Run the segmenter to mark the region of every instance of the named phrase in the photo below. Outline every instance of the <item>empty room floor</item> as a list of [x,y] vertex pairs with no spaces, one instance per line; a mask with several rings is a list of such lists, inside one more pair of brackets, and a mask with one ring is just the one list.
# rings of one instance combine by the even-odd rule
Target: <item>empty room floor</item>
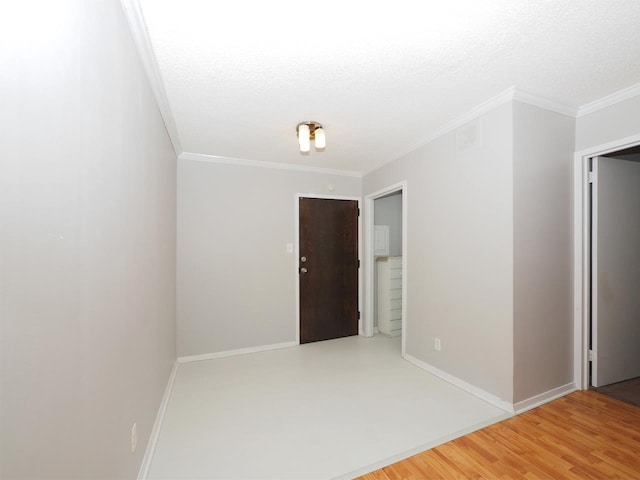
[[317,479],[352,478],[508,417],[508,413],[420,369],[400,357],[400,339],[377,335],[372,338],[352,337],[245,355],[181,364],[178,370],[149,473],[148,479]]

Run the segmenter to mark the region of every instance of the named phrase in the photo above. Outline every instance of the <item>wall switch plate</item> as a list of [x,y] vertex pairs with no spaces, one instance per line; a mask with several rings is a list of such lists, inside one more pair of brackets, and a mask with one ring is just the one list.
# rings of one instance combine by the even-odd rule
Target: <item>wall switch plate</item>
[[137,445],[137,425],[138,424],[134,423],[131,429],[131,449],[132,453],[134,453],[136,449]]
[[434,338],[434,346],[435,350],[440,351],[441,351],[441,340],[438,338]]

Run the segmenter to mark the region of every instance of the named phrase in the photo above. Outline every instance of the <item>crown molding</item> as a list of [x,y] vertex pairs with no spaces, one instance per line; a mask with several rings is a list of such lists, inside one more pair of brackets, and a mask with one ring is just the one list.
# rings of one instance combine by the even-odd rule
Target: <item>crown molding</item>
[[629,87],[582,106],[578,110],[577,117],[581,117],[629,99],[634,97],[640,95],[640,83],[638,83]]
[[140,5],[138,0],[120,0],[141,60],[162,117],[171,142],[176,155],[180,154],[182,150],[178,132],[166,93],[160,72],[157,64]]
[[240,159],[225,157],[202,154],[183,152],[177,157],[181,160],[187,160],[241,166],[255,167],[273,169],[332,175],[340,176],[362,178],[361,172],[332,169],[292,164]]
[[534,106],[571,117],[575,119],[578,113],[578,108],[561,102],[543,97],[517,88],[513,88],[513,100],[528,104]]
[[428,136],[414,143],[396,154],[389,159],[367,171],[369,173],[378,169],[387,164],[399,159],[442,136],[453,131],[480,116],[503,104],[513,100],[515,87],[512,87],[472,109],[459,117],[437,129]]
[[401,158],[423,146],[427,145],[436,139],[445,135],[457,129],[475,119],[502,105],[511,101],[517,101],[575,118],[578,113],[578,109],[569,105],[534,94],[517,88],[512,86],[499,94],[478,105],[464,114],[449,122],[436,130],[428,136],[413,144],[384,162],[365,172],[365,175],[374,171],[385,165]]

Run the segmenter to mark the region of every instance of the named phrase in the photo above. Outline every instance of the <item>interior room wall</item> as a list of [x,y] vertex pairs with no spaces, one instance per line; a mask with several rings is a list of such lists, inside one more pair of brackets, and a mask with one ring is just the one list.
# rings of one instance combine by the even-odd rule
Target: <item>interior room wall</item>
[[640,162],[640,154],[629,154],[627,155],[615,155],[615,158],[622,160],[637,162]]
[[[361,197],[361,178],[317,173],[243,166],[180,159],[178,166],[178,356],[189,356],[291,342],[296,341],[296,308],[295,275],[297,264],[295,253],[286,252],[286,245],[296,243],[295,206],[297,193]],[[335,190],[329,190],[330,183]]]
[[390,256],[402,256],[402,192],[394,192],[393,194],[374,200],[374,221],[375,225],[389,225],[389,252]]
[[575,148],[577,152],[624,138],[640,134],[640,100],[640,94],[589,114],[578,117],[576,121]]
[[[0,196],[0,296],[1,340],[0,477],[8,479],[88,478],[95,479],[136,478],[175,358],[175,231],[176,165],[174,153],[138,57],[119,1],[64,0],[11,2],[4,5],[0,23],[0,89],[3,93],[0,111]],[[137,452],[131,452],[131,427],[137,423]]]
[[[512,402],[513,386],[513,138],[513,108],[511,102],[499,106],[457,130],[444,135],[413,152],[363,177],[363,190],[366,195],[401,181],[407,180],[408,201],[407,276],[407,354],[481,389],[507,402]],[[434,337],[441,338],[442,351],[434,350]]]
[[516,101],[514,105],[514,353],[514,402],[519,402],[573,382],[572,253],[573,232],[572,205],[573,158],[575,119],[570,117]]

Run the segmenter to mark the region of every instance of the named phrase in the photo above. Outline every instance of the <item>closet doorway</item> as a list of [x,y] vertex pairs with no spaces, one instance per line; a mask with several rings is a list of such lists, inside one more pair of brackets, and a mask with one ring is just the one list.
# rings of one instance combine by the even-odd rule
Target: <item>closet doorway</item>
[[640,218],[638,214],[640,207],[640,146],[591,159],[591,267],[590,386],[600,387],[640,377],[640,298],[638,294],[640,287]]
[[387,187],[365,196],[366,228],[365,241],[367,256],[365,276],[365,288],[367,301],[364,322],[364,334],[368,337],[378,334],[401,338],[401,352],[404,357],[406,342],[407,269],[407,186],[405,181]]
[[635,378],[640,374],[637,338],[640,328],[637,319],[637,289],[640,285],[640,276],[636,267],[640,252],[637,247],[640,236],[640,223],[637,219],[637,207],[640,201],[640,135],[620,142],[604,145],[591,150],[577,153],[575,158],[574,235],[575,268],[574,275],[574,333],[574,375],[576,386],[581,389],[597,388]]

